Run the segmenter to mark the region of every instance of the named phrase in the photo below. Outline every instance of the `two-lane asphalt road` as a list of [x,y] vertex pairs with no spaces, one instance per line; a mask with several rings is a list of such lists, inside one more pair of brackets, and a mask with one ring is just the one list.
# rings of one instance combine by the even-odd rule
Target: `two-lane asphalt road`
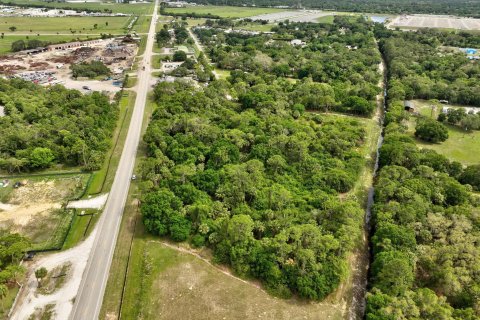
[[[109,274],[115,246],[132,176],[138,145],[140,140],[142,123],[151,74],[151,69],[150,65],[155,35],[155,27],[158,16],[159,0],[156,0],[147,40],[146,49],[140,67],[138,79],[137,95],[127,137],[112,187],[103,213],[98,223],[95,241],[80,285],[70,317],[73,320],[93,320],[98,319]],[[145,69],[141,70],[144,65]]]

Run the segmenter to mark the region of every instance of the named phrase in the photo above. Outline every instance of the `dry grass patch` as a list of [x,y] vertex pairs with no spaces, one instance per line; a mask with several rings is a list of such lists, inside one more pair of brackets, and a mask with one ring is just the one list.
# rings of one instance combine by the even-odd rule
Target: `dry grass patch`
[[271,296],[258,285],[235,277],[200,258],[183,250],[176,250],[157,241],[136,240],[137,250],[135,254],[140,263],[131,265],[123,307],[122,318],[161,319],[193,319],[197,320],[210,319],[343,319],[346,312],[344,303],[310,302],[294,299],[285,300]]

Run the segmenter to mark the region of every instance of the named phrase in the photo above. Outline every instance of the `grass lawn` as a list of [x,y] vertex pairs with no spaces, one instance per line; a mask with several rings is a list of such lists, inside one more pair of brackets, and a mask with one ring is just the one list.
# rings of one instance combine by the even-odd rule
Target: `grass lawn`
[[253,31],[266,32],[270,32],[272,27],[276,24],[267,24],[251,23],[247,24],[248,25],[238,27],[238,29],[249,30]]
[[167,15],[170,12],[176,14],[186,13],[209,14],[216,15],[221,17],[230,18],[241,18],[259,15],[262,14],[274,13],[286,11],[282,9],[269,8],[251,7],[243,7],[221,6],[215,6],[208,5],[204,6],[188,6],[184,8],[166,8]]
[[83,9],[100,10],[98,11],[110,10],[114,13],[137,14],[152,14],[154,6],[154,2],[143,4],[123,4],[115,3],[114,1],[110,2],[98,2],[78,3],[56,2],[49,2],[38,0],[11,0],[7,2],[10,2],[20,4],[31,4],[40,5],[44,7],[53,8],[62,8]]
[[320,23],[333,24],[334,20],[334,16],[332,15],[328,15],[330,16],[324,16],[317,19],[317,22]]
[[36,33],[28,36],[24,35],[7,35],[2,39],[0,39],[0,54],[6,53],[10,52],[11,46],[12,43],[18,40],[23,40],[25,41],[29,39],[37,39],[43,41],[47,41],[52,43],[67,42],[80,40],[84,40],[96,38],[98,37],[94,36],[83,36],[78,34],[72,35],[59,35],[41,36],[43,35],[37,36]]
[[[465,165],[480,164],[480,131],[465,132],[465,131],[455,126],[447,125],[449,137],[446,141],[438,144],[430,143],[417,139],[416,140],[417,145],[421,148],[427,148],[432,149],[453,161],[457,161]],[[409,126],[412,137],[415,130],[415,122],[413,121]]]
[[161,60],[162,56],[157,55],[153,55],[152,58],[151,64],[154,69],[160,69],[162,67],[162,63]]
[[[83,33],[91,34],[110,33],[115,34],[124,33],[124,28],[128,27],[128,21],[132,18],[128,17],[56,17],[52,18],[48,17],[2,17],[0,24],[0,32],[15,34],[16,33],[29,33],[32,29],[32,34],[43,33],[70,33],[70,30],[76,31],[79,36]],[[13,32],[8,29],[13,26],[17,28],[15,32]],[[97,24],[97,29],[93,28],[95,24]]]
[[138,81],[136,74],[135,76],[131,75],[133,76],[129,76],[127,81],[124,85],[124,88],[131,88],[135,86],[137,82],[137,79]]
[[88,226],[91,222],[92,216],[90,215],[85,215],[81,216],[76,214],[73,218],[71,229],[67,237],[63,246],[63,249],[68,249],[74,247],[79,241],[83,240]]
[[218,75],[219,79],[225,79],[230,76],[230,70],[227,70],[215,68],[214,70]]
[[[426,142],[416,138],[417,145],[421,148],[427,148],[432,149],[454,161],[457,161],[465,165],[478,164],[480,163],[480,131],[466,132],[458,127],[449,125],[447,125],[449,137],[446,141],[438,144]],[[432,104],[425,100],[414,100],[416,110],[422,115],[436,119],[441,111],[441,106],[431,108]],[[416,118],[412,116],[408,124],[410,134],[413,136],[415,131]],[[464,106],[458,105],[448,105],[455,108],[459,108]]]

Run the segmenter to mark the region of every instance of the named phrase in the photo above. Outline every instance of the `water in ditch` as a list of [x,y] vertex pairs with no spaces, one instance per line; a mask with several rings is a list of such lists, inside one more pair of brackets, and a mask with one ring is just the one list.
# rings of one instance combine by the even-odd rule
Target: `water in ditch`
[[368,193],[365,214],[364,228],[362,244],[355,258],[353,274],[352,294],[348,317],[349,320],[356,320],[365,318],[366,300],[366,295],[368,287],[368,272],[371,259],[369,241],[371,226],[371,212],[374,201],[374,193],[373,180],[375,179],[379,165],[379,152],[383,142],[383,132],[384,118],[386,107],[387,82],[384,62],[383,60],[380,68],[383,75],[383,79],[382,83],[383,95],[381,100],[379,99],[378,125],[381,129],[377,142],[373,170],[373,176],[372,183],[369,188]]

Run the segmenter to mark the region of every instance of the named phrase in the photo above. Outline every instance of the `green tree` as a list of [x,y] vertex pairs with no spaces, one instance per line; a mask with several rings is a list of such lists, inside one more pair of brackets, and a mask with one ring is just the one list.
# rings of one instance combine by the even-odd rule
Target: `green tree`
[[421,139],[426,141],[435,143],[442,142],[448,139],[448,129],[441,123],[437,121],[430,119],[426,118],[418,121],[415,130],[415,136]]
[[45,267],[41,267],[41,268],[35,270],[35,276],[37,280],[38,286],[39,288],[41,285],[41,280],[47,276],[48,272],[46,268]]
[[173,61],[177,62],[181,62],[186,60],[187,59],[187,55],[184,51],[178,50],[180,51],[175,51],[173,55]]
[[470,166],[469,166],[461,173],[459,177],[459,181],[464,184],[468,184],[472,186],[475,190],[480,191],[480,165],[472,165]]
[[30,155],[29,159],[30,165],[33,168],[48,168],[52,163],[55,158],[55,157],[52,151],[48,148],[46,148],[38,147],[34,149]]
[[25,50],[26,46],[24,41],[22,40],[19,40],[12,42],[11,47],[11,51],[16,52],[20,51]]

